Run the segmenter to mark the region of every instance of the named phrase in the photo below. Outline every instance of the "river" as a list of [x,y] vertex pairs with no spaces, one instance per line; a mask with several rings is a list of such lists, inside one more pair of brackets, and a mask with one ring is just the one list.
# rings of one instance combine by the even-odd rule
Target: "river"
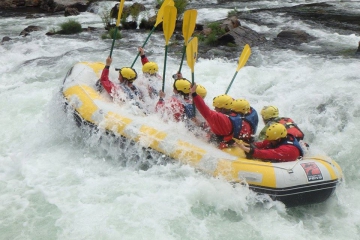
[[[99,35],[86,32],[65,37],[44,35],[68,19],[60,15],[29,18],[22,16],[0,17],[0,37],[8,36],[13,39],[0,45],[0,124],[2,131],[0,145],[0,239],[197,239],[242,239],[258,240],[263,239],[315,239],[319,240],[342,239],[359,239],[360,233],[360,162],[359,157],[360,101],[358,94],[360,87],[360,59],[349,55],[317,54],[310,51],[319,52],[319,48],[343,49],[352,45],[355,53],[360,38],[359,33],[345,34],[280,15],[267,20],[274,23],[273,28],[249,23],[251,28],[271,39],[286,25],[295,26],[317,37],[315,41],[302,45],[304,52],[287,49],[264,49],[252,46],[252,53],[246,66],[240,70],[229,92],[235,98],[245,97],[259,113],[263,105],[277,105],[281,115],[293,118],[302,129],[313,153],[325,154],[336,160],[342,168],[345,178],[332,197],[324,203],[287,209],[281,202],[265,201],[243,186],[233,186],[221,179],[216,179],[195,171],[189,166],[176,163],[154,166],[144,171],[131,161],[143,157],[136,147],[121,149],[84,135],[63,111],[59,92],[66,73],[78,61],[97,61],[104,62],[110,50],[112,40],[102,40]],[[224,93],[237,68],[236,59],[205,59],[200,56],[195,65],[195,81],[205,86],[208,91],[207,103],[211,105],[213,96]],[[199,9],[198,23],[226,17],[228,11],[236,4],[237,10],[255,9],[267,6],[287,6],[318,1],[265,1],[233,3],[230,7],[218,9],[213,7]],[[143,34],[134,34],[129,38],[116,41],[113,56],[113,64],[119,66],[130,65],[135,57],[136,49],[147,37]],[[161,33],[155,33],[145,48],[150,60],[158,62],[162,74],[164,57],[164,39]],[[103,27],[99,13],[104,9],[112,6],[117,2],[104,2],[93,7],[94,13],[86,12],[71,18],[80,22],[84,26]],[[172,86],[171,76],[179,66],[180,59],[173,54],[167,57],[167,85]],[[20,32],[29,25],[41,26],[42,30],[33,32],[27,37],[18,36]],[[358,1],[335,1],[360,12]],[[190,70],[185,64],[183,68],[184,76],[191,77]],[[121,43],[131,40],[133,48],[125,48]],[[140,73],[141,65],[139,60],[134,66]],[[208,3],[216,1],[201,1]]]

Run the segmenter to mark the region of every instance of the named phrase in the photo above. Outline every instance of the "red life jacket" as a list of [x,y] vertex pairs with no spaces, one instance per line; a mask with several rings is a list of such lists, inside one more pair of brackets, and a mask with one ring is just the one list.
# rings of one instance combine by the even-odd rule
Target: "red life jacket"
[[293,136],[299,140],[303,140],[304,136],[304,134],[292,119],[283,117],[281,118],[276,119],[277,122],[284,125],[287,130],[287,133]]

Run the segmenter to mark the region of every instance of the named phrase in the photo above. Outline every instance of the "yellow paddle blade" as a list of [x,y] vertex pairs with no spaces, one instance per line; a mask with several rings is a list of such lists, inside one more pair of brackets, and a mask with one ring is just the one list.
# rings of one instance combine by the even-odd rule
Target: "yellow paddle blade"
[[248,60],[249,56],[250,56],[251,52],[250,46],[247,44],[246,44],[243,50],[239,59],[237,70],[238,71],[245,65]]
[[125,0],[120,0],[118,15],[117,19],[116,26],[119,26],[122,12],[123,11],[124,3]]
[[196,23],[197,14],[197,10],[193,9],[191,9],[186,11],[185,11],[183,20],[182,31],[184,39],[185,44],[186,46],[195,29]]
[[174,6],[174,1],[172,0],[164,0],[164,1],[159,10],[157,16],[155,25],[154,25],[155,27],[163,21],[164,12],[164,8],[167,6]]
[[164,10],[163,25],[163,30],[166,42],[166,45],[168,45],[169,40],[171,37],[174,31],[176,22],[177,12],[177,8],[173,6],[168,6],[165,6]]
[[187,46],[186,49],[186,55],[187,63],[190,68],[192,73],[194,72],[194,65],[196,61],[198,53],[198,39],[196,36],[189,41]]

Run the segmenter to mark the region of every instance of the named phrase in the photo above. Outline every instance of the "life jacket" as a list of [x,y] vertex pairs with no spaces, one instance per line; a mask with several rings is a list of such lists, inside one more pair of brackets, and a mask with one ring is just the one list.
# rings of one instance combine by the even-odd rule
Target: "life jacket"
[[182,105],[184,109],[184,113],[186,113],[182,116],[182,120],[189,120],[195,117],[194,106],[191,100],[183,97],[183,96],[179,94],[175,94],[174,93],[173,98],[176,98]]
[[[210,142],[214,142],[224,146],[219,146],[220,149],[228,147],[228,144],[230,144],[234,143],[234,140],[232,140],[232,137],[239,138],[241,129],[242,127],[242,119],[241,115],[233,112],[229,115],[225,114],[229,119],[232,125],[232,130],[229,135],[224,136],[222,135],[211,135],[210,140]],[[224,138],[229,138],[229,140],[228,140]]]
[[235,114],[237,115],[229,114],[231,115],[227,115],[232,124],[232,134],[235,138],[239,138],[241,129],[242,127],[242,118],[240,114]]
[[195,117],[194,109],[194,105],[191,103],[186,102],[184,103],[183,103],[185,114],[187,119],[191,119]]
[[224,114],[229,118],[229,119],[232,125],[232,130],[229,135],[223,136],[224,135],[219,135],[211,134],[209,140],[211,142],[218,144],[218,148],[223,149],[229,147],[229,145],[232,145],[235,141],[232,139],[233,137],[238,138],[240,137],[240,133],[242,126],[242,119],[241,115],[233,112],[231,115]]
[[304,134],[292,119],[283,117],[281,118],[276,118],[276,120],[275,121],[279,123],[284,125],[287,130],[287,133],[292,135],[293,136],[298,140],[303,140],[304,138]]
[[244,116],[243,115],[243,119],[249,123],[252,129],[252,134],[255,134],[257,130],[258,124],[258,115],[256,110],[252,107],[249,108],[251,109],[250,113],[249,113]]
[[140,91],[134,86],[132,88],[124,84],[118,84],[118,85],[123,91],[127,96],[130,100],[131,99],[135,100],[142,99],[142,95]]
[[[125,83],[117,83],[116,86],[120,89],[126,94],[126,98],[129,100],[133,100],[132,104],[136,106],[141,109],[144,109],[143,102],[143,96],[141,91],[139,91],[137,87],[133,85],[132,87],[127,86]],[[117,98],[122,97],[120,96],[111,96]],[[114,93],[117,95],[120,93]],[[143,113],[147,114],[146,112]]]
[[294,146],[299,150],[301,158],[304,154],[303,149],[302,149],[300,144],[296,137],[295,137],[290,134],[288,134],[286,138],[280,142],[277,146],[286,145],[292,145]]

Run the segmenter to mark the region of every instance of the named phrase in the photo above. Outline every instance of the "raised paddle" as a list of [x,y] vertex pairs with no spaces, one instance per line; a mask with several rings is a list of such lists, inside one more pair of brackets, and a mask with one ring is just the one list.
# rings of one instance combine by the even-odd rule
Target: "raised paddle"
[[[161,6],[157,14],[157,16],[156,21],[152,29],[148,35],[145,41],[142,46],[143,49],[149,39],[151,35],[155,30],[158,25],[163,21],[164,14],[164,10],[166,6],[174,6],[174,1],[172,0],[164,0],[164,1]],[[140,52],[138,52],[137,55],[132,64],[131,67],[133,67],[136,62],[136,61],[140,54]]]
[[168,6],[170,5],[166,6],[165,6],[164,10],[163,23],[163,29],[165,40],[165,50],[164,65],[163,74],[162,91],[164,91],[165,81],[166,64],[167,56],[168,43],[174,31],[176,22],[177,12],[177,8],[173,6]]
[[191,9],[186,11],[185,11],[183,20],[182,31],[184,39],[184,44],[182,57],[178,73],[180,73],[185,55],[186,49],[187,44],[195,29],[196,23],[197,14],[197,10],[193,9]]
[[[192,86],[194,83],[194,66],[197,58],[198,52],[198,39],[197,37],[193,37],[188,43],[186,47],[186,51],[187,63],[191,70],[192,78]],[[195,109],[195,105],[193,105],[193,109],[194,115],[194,117],[196,113]]]
[[115,32],[113,36],[113,39],[111,48],[110,55],[109,55],[111,59],[112,54],[115,41],[117,35],[118,27],[119,26],[122,12],[123,11],[124,3],[125,0],[120,0],[118,14],[115,30]]
[[246,44],[242,52],[238,62],[238,66],[236,71],[225,93],[226,94],[227,94],[237,74],[240,69],[245,65],[248,60],[249,57],[251,53],[250,45]]
[[194,66],[197,58],[198,52],[198,39],[197,37],[193,37],[188,43],[186,47],[186,51],[187,63],[191,70],[192,78],[192,84],[194,84]]

